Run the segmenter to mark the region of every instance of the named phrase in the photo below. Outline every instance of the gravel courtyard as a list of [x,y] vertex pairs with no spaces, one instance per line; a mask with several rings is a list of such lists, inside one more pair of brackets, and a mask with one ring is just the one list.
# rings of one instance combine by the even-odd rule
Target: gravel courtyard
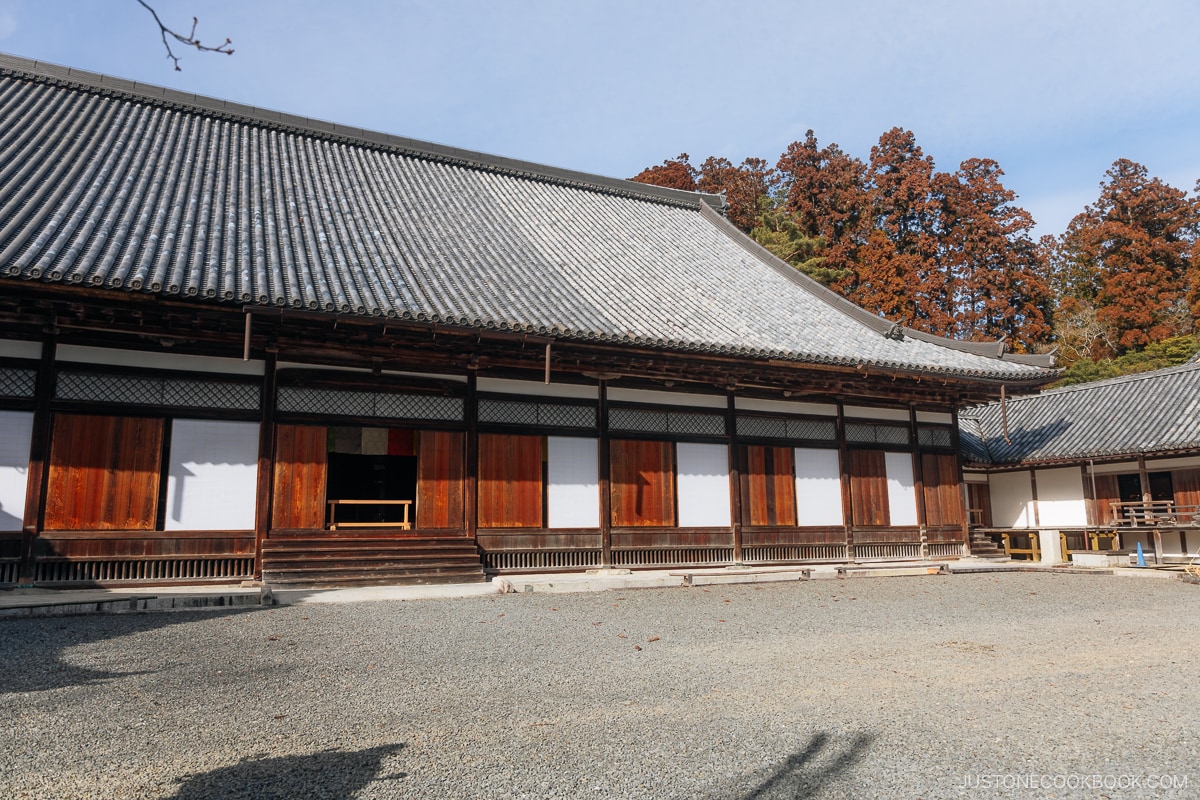
[[1200,797],[1200,585],[1102,576],[1013,573],[824,581],[564,595],[530,594],[478,598],[0,621],[0,798],[777,798]]

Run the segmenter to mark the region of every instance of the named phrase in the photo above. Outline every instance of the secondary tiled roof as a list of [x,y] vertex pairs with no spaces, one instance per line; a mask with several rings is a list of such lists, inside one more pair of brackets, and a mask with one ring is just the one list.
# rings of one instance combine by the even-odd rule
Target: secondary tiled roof
[[1006,401],[1009,442],[1004,441],[1002,406],[998,401],[960,413],[961,450],[967,462],[1000,465],[1024,462],[1063,461],[1200,449],[1200,363],[1189,363],[1176,367],[1063,388],[1032,396],[1013,398]]
[[1045,361],[1002,355],[999,346],[955,343],[904,330],[858,309],[763,251],[710,207],[721,199],[539,166],[293,117],[10,57],[0,57],[0,278],[77,285],[226,304],[288,307],[517,331],[574,340],[593,340],[825,364],[877,366],[906,372],[1036,383],[1049,375]]

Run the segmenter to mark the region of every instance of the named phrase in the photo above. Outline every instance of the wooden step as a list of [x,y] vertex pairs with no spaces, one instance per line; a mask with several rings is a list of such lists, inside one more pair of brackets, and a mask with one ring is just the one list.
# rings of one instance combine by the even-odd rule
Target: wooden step
[[268,585],[284,587],[313,587],[484,582],[485,578],[482,561],[475,543],[461,537],[402,537],[365,535],[330,537],[278,537],[264,541],[262,565],[263,579]]

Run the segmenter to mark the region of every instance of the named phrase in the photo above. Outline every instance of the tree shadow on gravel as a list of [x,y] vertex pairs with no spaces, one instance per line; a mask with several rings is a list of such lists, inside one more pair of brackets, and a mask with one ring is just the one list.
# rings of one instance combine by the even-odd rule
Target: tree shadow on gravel
[[400,743],[356,751],[329,750],[311,754],[264,758],[248,758],[234,765],[182,778],[174,800],[210,800],[234,798],[245,798],[255,800],[292,800],[299,797],[308,800],[346,800],[375,781],[397,780],[406,777],[407,773],[400,772],[379,776],[383,761],[401,750],[405,745]]
[[70,663],[64,659],[64,651],[113,638],[133,635],[169,626],[222,616],[256,612],[257,608],[198,610],[2,620],[0,624],[0,648],[5,654],[4,668],[0,670],[0,694],[46,691],[91,684],[146,673],[142,671],[113,672],[88,668]]
[[831,743],[831,737],[824,733],[816,733],[810,740],[806,748],[791,755],[774,766],[769,775],[748,792],[739,796],[741,800],[801,800],[814,796],[820,788],[847,771],[862,758],[874,739],[871,734],[861,733],[842,744]]

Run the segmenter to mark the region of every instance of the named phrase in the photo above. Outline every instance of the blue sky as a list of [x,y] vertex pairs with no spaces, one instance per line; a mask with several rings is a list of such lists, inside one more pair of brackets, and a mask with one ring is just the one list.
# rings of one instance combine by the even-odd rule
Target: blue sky
[[192,15],[200,17],[199,38],[214,44],[232,37],[233,57],[181,51],[183,72],[172,71],[151,16],[133,0],[0,0],[0,51],[326,120],[614,177],[626,177],[686,150],[696,164],[709,155],[774,159],[811,127],[822,144],[833,142],[864,161],[881,133],[897,125],[910,129],[940,170],[951,171],[966,157],[991,157],[1006,171],[1006,184],[1039,222],[1039,233],[1060,233],[1074,214],[1096,198],[1105,170],[1120,156],[1138,161],[1169,184],[1191,191],[1200,177],[1200,4],[1192,0],[1010,0],[1000,3],[971,0],[841,0],[837,2],[766,0],[525,0],[521,2],[449,0],[156,0],[152,3],[166,23],[188,29]]

